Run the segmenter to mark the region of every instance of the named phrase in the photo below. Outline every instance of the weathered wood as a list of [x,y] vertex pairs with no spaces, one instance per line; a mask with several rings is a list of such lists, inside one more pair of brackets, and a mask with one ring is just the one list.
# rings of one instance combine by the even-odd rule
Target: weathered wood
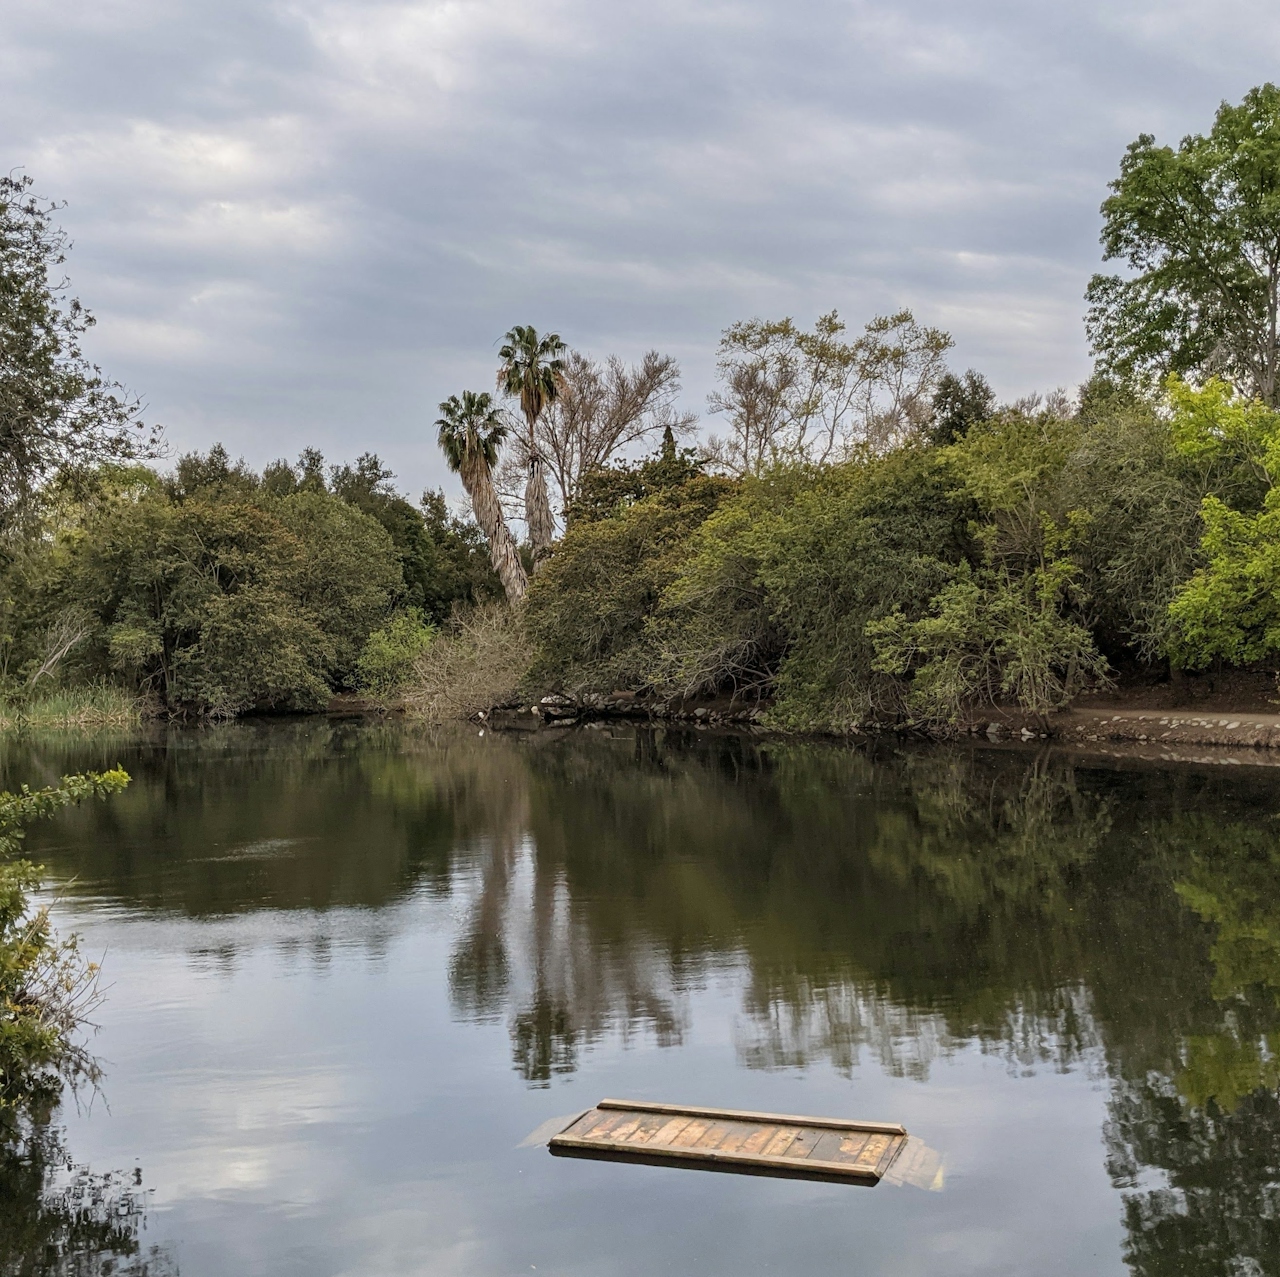
[[721,1117],[736,1121],[764,1121],[779,1124],[799,1124],[812,1127],[903,1135],[908,1134],[901,1124],[838,1118],[801,1116],[679,1105],[648,1101],[631,1101],[605,1098],[597,1103],[596,1110],[624,1110],[628,1112],[649,1112],[700,1117]]
[[906,1141],[906,1130],[897,1124],[701,1108],[637,1101],[606,1100],[577,1118],[548,1142],[552,1154],[626,1160],[752,1173],[844,1180],[873,1185],[883,1176]]

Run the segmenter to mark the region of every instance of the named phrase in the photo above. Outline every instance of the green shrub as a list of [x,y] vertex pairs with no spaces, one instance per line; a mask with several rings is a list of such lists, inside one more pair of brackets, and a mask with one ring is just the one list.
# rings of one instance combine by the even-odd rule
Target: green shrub
[[917,616],[969,553],[969,504],[948,462],[933,449],[906,448],[882,457],[832,467],[781,469],[748,484],[701,527],[686,563],[666,591],[658,625],[663,675],[671,685],[694,691],[776,679],[775,721],[790,728],[848,729],[880,713],[896,713],[898,693],[895,681],[874,669],[875,649],[864,630],[868,622],[902,609]]
[[1172,629],[1165,646],[1174,663],[1189,669],[1203,668],[1217,658],[1240,664],[1274,660],[1280,653],[1280,487],[1280,413],[1234,395],[1228,387],[1215,379],[1197,391],[1172,378],[1170,385],[1174,445],[1180,455],[1194,463],[1213,463],[1232,451],[1242,454],[1264,487],[1261,509],[1237,508],[1215,493],[1205,496],[1201,508],[1204,531],[1199,549],[1203,564],[1177,591],[1169,609]]
[[97,1065],[77,1038],[97,998],[97,967],[82,960],[75,935],[60,941],[54,935],[47,907],[31,911],[28,894],[39,885],[40,871],[27,861],[11,859],[20,848],[26,824],[90,797],[105,797],[124,789],[130,778],[120,768],[105,773],[63,777],[60,785],[33,792],[24,787],[17,793],[0,793],[0,1137],[11,1134],[18,1120],[46,1115],[66,1084],[94,1083],[98,1076]]
[[426,624],[423,612],[417,608],[410,608],[397,614],[383,627],[370,634],[357,664],[357,685],[359,689],[377,697],[386,697],[394,694],[410,680],[417,660],[428,648],[438,633],[437,627]]
[[692,534],[735,486],[727,479],[701,475],[619,508],[611,517],[573,521],[551,557],[541,565],[530,587],[525,609],[526,627],[535,652],[532,676],[536,682],[575,692],[639,686],[648,683],[656,659],[648,627],[665,589],[675,578],[690,549]]
[[954,724],[972,705],[1012,698],[1021,708],[1041,715],[1064,706],[1088,683],[1106,678],[1107,664],[1097,651],[1087,629],[1062,614],[1061,605],[1079,570],[1067,559],[1060,559],[1017,577],[1003,570],[969,571],[966,567],[933,598],[928,615],[910,622],[902,612],[868,624],[866,632],[876,649],[875,668],[885,673],[911,677],[906,703],[913,721],[931,725]]

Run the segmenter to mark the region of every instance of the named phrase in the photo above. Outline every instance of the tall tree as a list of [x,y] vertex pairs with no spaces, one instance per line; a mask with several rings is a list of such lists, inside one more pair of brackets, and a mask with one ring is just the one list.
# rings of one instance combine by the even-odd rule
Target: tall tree
[[442,416],[437,419],[439,444],[451,469],[459,474],[471,501],[476,518],[488,541],[492,564],[500,579],[509,602],[515,603],[524,598],[528,582],[513,539],[506,525],[492,480],[492,471],[507,430],[501,411],[494,405],[489,393],[464,391],[461,397],[453,396],[439,405]]
[[835,311],[820,317],[811,333],[800,328],[789,318],[771,322],[755,319],[734,324],[723,332],[716,364],[723,388],[709,396],[711,412],[727,414],[728,436],[709,445],[711,456],[734,474],[755,473],[776,462],[839,460],[860,446],[882,451],[922,433],[932,416],[932,397],[945,370],[944,354],[954,344],[949,333],[919,324],[908,309],[891,315],[875,317],[854,340],[846,339],[846,326]]
[[972,425],[990,418],[996,406],[996,395],[986,378],[974,370],[970,369],[961,377],[949,372],[942,377],[932,398],[934,418],[930,432],[931,441],[940,445],[946,445],[962,439]]
[[129,457],[148,450],[149,437],[139,421],[139,404],[84,357],[79,341],[95,320],[79,301],[69,295],[61,271],[68,245],[66,236],[52,221],[58,207],[33,197],[30,178],[0,177],[0,529],[11,527],[45,479],[63,465]]
[[[628,365],[614,355],[602,362],[571,350],[563,361],[558,395],[539,416],[536,433],[549,481],[563,515],[577,502],[585,477],[606,470],[618,456],[644,441],[668,433],[685,438],[697,424],[696,414],[680,411],[675,405],[681,389],[679,363],[674,357],[649,350],[637,365]],[[519,439],[507,455],[497,478],[500,495],[507,500],[521,488],[527,471],[526,449]]]
[[1280,345],[1277,341],[1277,315],[1280,302],[1280,89],[1269,83],[1250,90],[1239,107],[1222,103],[1209,134],[1184,137],[1176,151],[1144,133],[1128,147],[1110,197],[1102,204],[1104,259],[1124,261],[1135,273],[1130,277],[1096,274],[1089,283],[1087,328],[1101,371],[1124,380],[1145,381],[1175,372],[1200,380],[1217,374],[1242,393],[1274,407],[1280,402]]
[[559,395],[564,366],[565,343],[554,333],[540,337],[533,326],[515,326],[506,335],[498,356],[502,361],[497,377],[497,388],[506,395],[518,398],[526,426],[525,444],[528,452],[528,475],[525,490],[525,510],[535,565],[544,557],[554,537],[554,520],[550,503],[545,464],[537,428],[544,411]]

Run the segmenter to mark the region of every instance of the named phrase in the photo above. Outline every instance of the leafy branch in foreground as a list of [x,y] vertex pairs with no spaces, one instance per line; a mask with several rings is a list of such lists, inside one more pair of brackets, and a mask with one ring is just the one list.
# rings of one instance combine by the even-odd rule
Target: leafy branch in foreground
[[[83,961],[75,934],[60,941],[53,930],[47,906],[31,910],[28,893],[39,887],[40,870],[24,858],[0,863],[0,1137],[21,1118],[45,1115],[59,1097],[64,1085],[95,1084],[100,1074],[96,1062],[77,1038],[100,999],[97,965]],[[118,767],[110,771],[64,777],[59,785],[33,791],[24,785],[18,792],[0,792],[0,856],[12,857],[20,850],[27,825],[83,800],[118,793],[129,784],[128,774]]]

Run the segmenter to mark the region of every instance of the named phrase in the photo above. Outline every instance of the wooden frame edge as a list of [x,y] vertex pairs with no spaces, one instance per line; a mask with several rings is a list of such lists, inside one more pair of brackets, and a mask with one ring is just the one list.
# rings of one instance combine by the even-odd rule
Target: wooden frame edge
[[669,1104],[659,1102],[604,1099],[592,1107],[597,1109],[624,1110],[685,1116],[760,1122],[789,1126],[796,1125],[825,1129],[862,1131],[871,1133],[907,1136],[908,1131],[900,1124],[837,1118],[827,1118]]

